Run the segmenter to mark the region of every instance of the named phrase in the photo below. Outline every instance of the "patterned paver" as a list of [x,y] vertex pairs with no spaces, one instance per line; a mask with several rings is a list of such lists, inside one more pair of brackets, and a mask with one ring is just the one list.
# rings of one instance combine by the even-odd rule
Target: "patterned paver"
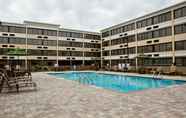
[[0,94],[0,118],[186,118],[186,85],[178,86],[172,86],[167,88],[153,89],[143,91],[127,93],[120,93],[103,89],[96,88],[84,85],[81,85],[75,82],[67,80],[60,80],[43,73],[33,73],[33,80],[37,82],[38,86],[38,91],[34,92],[20,92],[19,94],[13,93],[4,94]]

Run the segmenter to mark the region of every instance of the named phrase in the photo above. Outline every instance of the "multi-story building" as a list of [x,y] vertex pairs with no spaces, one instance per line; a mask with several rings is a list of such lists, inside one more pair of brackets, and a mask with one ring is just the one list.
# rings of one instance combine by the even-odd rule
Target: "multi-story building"
[[154,12],[132,20],[110,27],[105,29],[101,31],[102,35],[102,39],[101,62],[102,67],[106,65],[111,68],[119,64],[124,63],[130,64],[130,66],[137,69],[141,66],[149,68],[156,67],[154,68],[161,67],[165,71],[172,67],[176,66],[179,71],[186,71],[186,2],[181,3],[177,4],[161,10]]
[[[70,65],[83,65],[100,64],[100,51],[101,37],[99,33],[93,32],[82,31],[69,29],[60,28],[60,25],[42,23],[36,22],[24,21],[24,23],[22,24],[2,22],[0,24],[0,62],[4,64],[8,63],[14,65],[18,64],[24,66],[22,67],[28,68],[28,66],[33,67],[36,65],[47,66],[52,66],[57,65],[61,66]],[[15,55],[10,55],[9,52],[13,48],[16,50],[20,49],[25,50],[25,54]]]
[[[18,63],[25,67],[30,66],[39,65],[52,66],[57,65],[61,66],[70,65],[86,65],[99,64],[103,67],[115,68],[119,65],[126,64],[135,69],[142,67],[140,66],[153,68],[162,67],[162,69],[167,70],[171,67],[176,66],[178,70],[186,72],[186,1],[169,7],[143,16],[117,25],[104,29],[99,33],[60,28],[60,25],[43,23],[26,21],[23,24],[0,22],[0,63],[11,63],[14,65]],[[24,49],[26,53],[23,55],[8,55],[9,50],[13,48]]]

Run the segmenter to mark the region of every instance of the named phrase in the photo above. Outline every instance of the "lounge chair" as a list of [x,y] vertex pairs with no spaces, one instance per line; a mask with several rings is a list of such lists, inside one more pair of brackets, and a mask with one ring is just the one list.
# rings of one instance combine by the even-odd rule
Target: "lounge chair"
[[[13,77],[8,75],[7,71],[4,69],[0,69],[0,72],[4,73],[4,77],[5,76],[11,80],[9,81],[14,81],[15,79],[21,81],[32,81],[31,73],[26,75],[27,74],[21,75],[17,76],[19,75]],[[17,75],[13,72],[11,72],[11,76],[13,73],[13,75]],[[9,71],[9,73],[10,73],[10,72]]]
[[18,78],[14,77],[16,78],[11,78],[11,79],[5,74],[7,73],[0,72],[0,77],[3,78],[5,84],[3,84],[2,89],[4,88],[8,88],[8,90],[11,90],[16,89],[17,92],[19,92],[20,88],[32,87],[32,89],[37,90],[37,86],[35,82],[29,81],[27,81],[23,78],[19,79],[21,78]]

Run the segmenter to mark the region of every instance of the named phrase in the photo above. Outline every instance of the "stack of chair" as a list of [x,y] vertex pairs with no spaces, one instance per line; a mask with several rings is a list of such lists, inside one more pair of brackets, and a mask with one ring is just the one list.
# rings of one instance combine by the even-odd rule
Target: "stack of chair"
[[1,93],[4,89],[7,90],[9,91],[7,92],[14,91],[18,92],[21,90],[19,89],[23,89],[27,88],[29,90],[37,90],[37,85],[36,83],[32,81],[32,79],[31,75],[28,75],[24,76],[26,75],[21,76],[9,77],[6,70],[2,69],[0,69],[0,78],[3,83],[2,83],[0,87],[0,91]]

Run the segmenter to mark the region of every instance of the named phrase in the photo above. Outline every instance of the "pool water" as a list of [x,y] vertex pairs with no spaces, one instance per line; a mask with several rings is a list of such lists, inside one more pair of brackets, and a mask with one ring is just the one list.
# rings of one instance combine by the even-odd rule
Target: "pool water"
[[64,78],[64,79],[76,81],[82,84],[86,84],[91,85],[98,87],[100,87],[111,90],[122,92],[127,92],[143,90],[151,88],[155,88],[166,87],[172,85],[178,85],[185,84],[186,82],[186,81],[174,80],[157,79],[149,78],[150,77],[132,76],[119,75],[111,74],[105,74],[93,72],[66,72],[62,73],[49,73],[49,74],[57,77],[58,78]]

